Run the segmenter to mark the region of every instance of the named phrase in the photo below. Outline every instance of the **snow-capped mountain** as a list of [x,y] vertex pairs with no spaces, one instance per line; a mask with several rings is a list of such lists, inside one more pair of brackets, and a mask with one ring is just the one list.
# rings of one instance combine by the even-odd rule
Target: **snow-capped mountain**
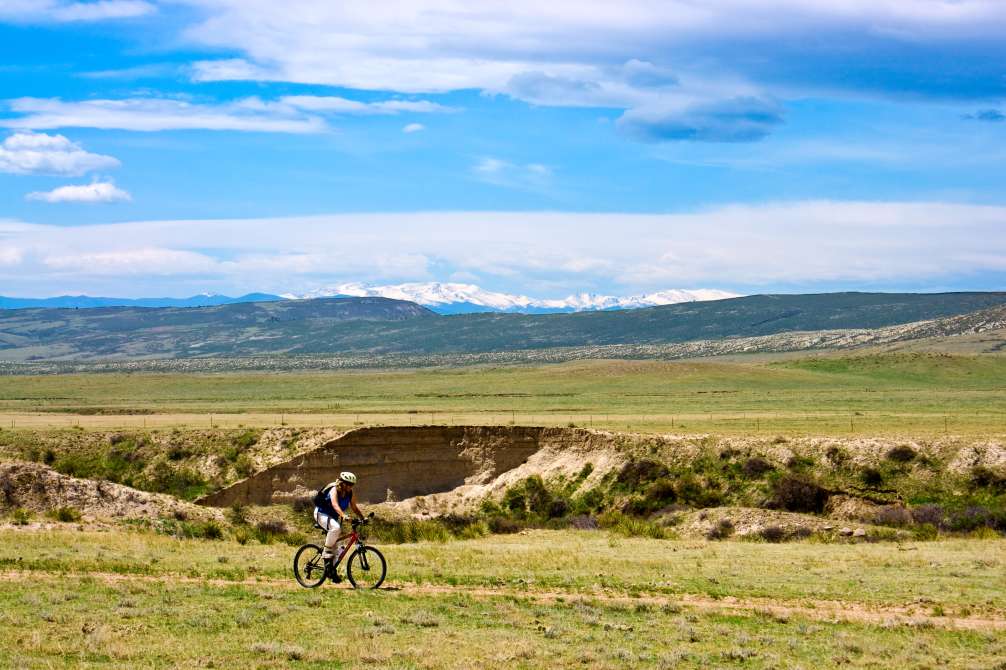
[[714,289],[673,289],[625,297],[583,293],[569,296],[563,299],[535,299],[527,296],[488,291],[474,284],[429,282],[376,286],[359,283],[346,283],[319,289],[300,295],[284,294],[285,298],[300,299],[341,296],[382,297],[413,301],[442,314],[450,314],[493,311],[502,312],[546,313],[637,308],[685,302],[715,300],[738,297],[738,294]]

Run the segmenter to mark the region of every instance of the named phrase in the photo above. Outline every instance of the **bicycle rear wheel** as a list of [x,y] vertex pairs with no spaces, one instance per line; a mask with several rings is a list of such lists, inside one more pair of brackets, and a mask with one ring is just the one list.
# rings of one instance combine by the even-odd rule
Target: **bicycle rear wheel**
[[299,548],[294,557],[293,566],[294,575],[299,584],[306,588],[314,588],[321,585],[326,577],[326,567],[322,558],[322,548],[312,544],[307,544]]
[[347,562],[347,577],[354,588],[369,589],[378,588],[384,581],[386,574],[386,561],[380,551],[373,547],[369,546],[359,548],[350,556]]

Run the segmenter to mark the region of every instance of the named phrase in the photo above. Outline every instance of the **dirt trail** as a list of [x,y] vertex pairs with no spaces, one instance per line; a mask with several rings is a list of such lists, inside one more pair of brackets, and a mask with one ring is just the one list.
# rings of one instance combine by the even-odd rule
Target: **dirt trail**
[[[545,603],[583,601],[627,605],[645,605],[653,607],[675,607],[722,613],[748,613],[766,616],[781,621],[796,617],[825,622],[848,622],[887,626],[897,625],[961,630],[990,631],[1006,630],[1006,612],[998,612],[991,616],[933,616],[911,605],[899,606],[801,598],[797,601],[783,601],[760,598],[712,597],[700,594],[685,593],[670,595],[628,595],[602,591],[585,592],[499,587],[459,586],[387,582],[380,590],[388,594],[429,595],[463,595],[479,598],[514,597]],[[127,582],[192,584],[221,588],[237,586],[269,587],[290,590],[302,589],[293,579],[259,578],[240,580],[214,579],[175,575],[149,575],[94,572],[74,572],[70,573],[44,573],[56,576],[70,575],[100,580],[110,584]],[[0,571],[0,583],[38,578],[39,571]],[[348,590],[347,586],[329,586],[322,588]]]

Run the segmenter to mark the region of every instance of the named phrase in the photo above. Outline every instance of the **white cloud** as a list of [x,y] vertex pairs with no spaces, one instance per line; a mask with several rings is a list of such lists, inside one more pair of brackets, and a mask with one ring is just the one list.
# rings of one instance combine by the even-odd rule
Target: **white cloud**
[[286,96],[279,99],[281,103],[309,111],[367,115],[384,114],[397,114],[402,112],[421,113],[444,113],[457,111],[453,108],[425,100],[391,100],[366,103],[335,96]]
[[78,176],[89,172],[119,167],[119,161],[111,156],[89,153],[78,144],[71,141],[64,136],[22,132],[13,134],[0,143],[0,172],[27,175]]
[[92,22],[108,20],[136,18],[154,13],[157,9],[154,4],[141,0],[96,0],[85,2],[68,2],[56,0],[5,0],[0,6],[0,20],[19,22]]
[[[1006,271],[1006,207],[934,202],[904,203],[811,201],[756,205],[738,205],[682,214],[441,212],[384,214],[351,214],[263,219],[158,221],[68,227],[0,223],[1,247],[22,249],[17,272],[0,271],[7,293],[61,292],[67,284],[82,285],[87,277],[139,273],[146,259],[166,278],[153,289],[169,292],[176,282],[199,282],[216,290],[239,286],[279,292],[300,292],[323,283],[346,281],[384,282],[417,281],[475,275],[490,283],[507,282],[512,292],[533,292],[546,283],[557,293],[598,288],[619,293],[642,292],[674,286],[749,290],[753,286],[819,286],[825,283],[865,283],[878,288],[937,285],[949,279]],[[101,284],[107,292],[121,285]]]
[[23,256],[23,251],[17,248],[3,246],[5,247],[0,247],[0,266],[11,266],[19,264],[22,260]]
[[[769,3],[746,0],[626,0],[615,3],[598,0],[511,0],[503,12],[496,4],[440,0],[416,0],[366,5],[308,0],[180,0],[196,8],[200,19],[185,31],[184,37],[197,45],[237,52],[239,57],[195,63],[194,76],[200,81],[240,79],[279,81],[409,93],[443,92],[470,89],[507,94],[534,104],[646,109],[627,119],[631,136],[648,140],[695,139],[756,139],[772,128],[772,122],[753,129],[748,115],[697,117],[698,110],[721,110],[732,101],[750,99],[769,104],[778,99],[839,92],[851,95],[914,95],[1003,97],[1000,37],[1006,30],[1006,4],[997,0],[840,0],[781,0]],[[874,62],[878,52],[888,54],[884,74],[878,75]],[[946,52],[962,53],[960,66],[947,67]],[[675,110],[692,109],[684,120]],[[726,128],[735,120],[740,129]]]
[[105,276],[154,275],[182,275],[194,273],[210,272],[216,269],[218,264],[214,259],[200,253],[153,247],[142,247],[129,249],[49,255],[42,260],[42,265],[62,275]]
[[78,127],[140,131],[184,130],[195,129],[295,133],[313,133],[325,131],[328,127],[322,118],[305,114],[289,105],[266,102],[253,97],[220,104],[202,104],[179,100],[160,98],[136,98],[117,100],[94,100],[67,102],[57,99],[19,98],[6,101],[10,110],[21,116],[0,118],[0,127],[31,129],[44,129]]
[[551,180],[552,172],[551,168],[538,163],[518,164],[492,157],[483,157],[472,168],[472,173],[478,180],[498,186],[536,190],[541,190],[548,186]]
[[129,193],[117,187],[112,182],[95,182],[85,185],[68,185],[59,187],[47,192],[34,192],[27,194],[26,199],[43,201],[50,203],[65,203],[69,202],[84,203],[105,203],[130,201],[131,197]]
[[420,123],[410,123],[403,126],[402,131],[403,133],[410,134],[418,132],[425,130],[425,126]]

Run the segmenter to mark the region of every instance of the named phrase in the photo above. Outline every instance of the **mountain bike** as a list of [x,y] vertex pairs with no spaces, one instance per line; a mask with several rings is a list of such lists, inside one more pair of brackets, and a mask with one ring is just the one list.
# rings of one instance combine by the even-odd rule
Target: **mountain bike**
[[[352,531],[339,537],[339,542],[345,541],[344,549],[336,559],[328,562],[322,558],[323,547],[315,544],[306,544],[300,547],[295,555],[293,565],[294,576],[300,585],[306,588],[317,588],[328,578],[334,583],[342,582],[337,570],[344,557],[348,557],[346,561],[346,573],[348,580],[354,588],[378,588],[385,579],[387,567],[385,558],[378,549],[366,543],[366,535],[365,530],[374,516],[372,512],[366,519],[352,519]],[[319,525],[315,524],[316,528],[323,530]]]

